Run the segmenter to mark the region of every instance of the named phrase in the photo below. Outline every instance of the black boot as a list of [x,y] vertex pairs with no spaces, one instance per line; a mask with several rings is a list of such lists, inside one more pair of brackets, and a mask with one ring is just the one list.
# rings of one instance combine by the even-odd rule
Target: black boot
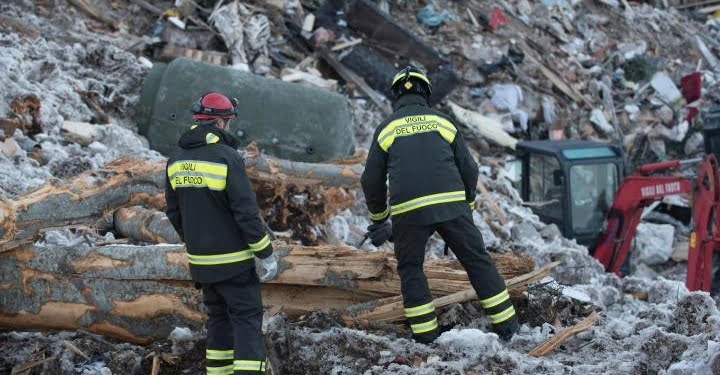
[[499,324],[493,326],[494,332],[504,341],[508,341],[512,338],[514,334],[518,332],[520,327],[519,322],[517,316],[514,316],[509,319]]

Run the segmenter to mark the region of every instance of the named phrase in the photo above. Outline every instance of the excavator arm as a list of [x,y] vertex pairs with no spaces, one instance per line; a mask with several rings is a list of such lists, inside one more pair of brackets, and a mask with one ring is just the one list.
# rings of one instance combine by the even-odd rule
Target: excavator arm
[[[631,175],[626,177],[617,192],[615,200],[608,213],[605,230],[599,239],[594,255],[605,267],[607,271],[620,275],[620,269],[627,256],[644,208],[668,195],[687,193],[693,193],[693,219],[695,228],[690,239],[687,286],[691,290],[709,290],[712,277],[712,252],[719,248],[720,241],[717,210],[720,200],[720,181],[718,177],[717,160],[710,153],[703,158],[684,161],[668,161],[643,166]],[[678,170],[688,164],[700,162],[696,179],[658,174]]]
[[710,291],[712,286],[713,251],[720,251],[720,216],[717,211],[720,206],[720,177],[718,173],[718,163],[713,155],[708,155],[699,166],[696,181],[696,188],[693,200],[693,212],[694,228],[689,240],[688,266],[686,284],[690,291],[698,290]]

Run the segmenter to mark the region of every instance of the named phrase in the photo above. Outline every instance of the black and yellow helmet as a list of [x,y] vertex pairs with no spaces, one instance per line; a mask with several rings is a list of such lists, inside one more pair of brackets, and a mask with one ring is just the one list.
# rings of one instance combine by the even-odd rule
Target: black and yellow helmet
[[411,66],[407,66],[393,77],[391,86],[392,92],[395,97],[396,98],[402,95],[411,93],[423,95],[425,98],[429,98],[432,92],[431,82],[427,75],[421,70]]

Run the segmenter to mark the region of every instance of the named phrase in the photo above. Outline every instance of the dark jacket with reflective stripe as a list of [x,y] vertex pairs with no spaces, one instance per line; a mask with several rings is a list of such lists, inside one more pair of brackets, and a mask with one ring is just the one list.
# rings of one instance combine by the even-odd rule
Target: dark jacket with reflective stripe
[[[474,202],[479,168],[469,152],[454,124],[446,115],[429,107],[425,99],[418,95],[404,95],[396,101],[394,114],[376,129],[362,178],[362,185],[371,219],[376,223],[384,221],[391,214],[394,222],[402,222],[412,224],[429,224],[451,220],[469,208],[468,202]],[[389,174],[389,206],[387,202],[387,190],[386,181]]]
[[254,194],[245,170],[243,159],[236,150],[238,141],[228,133],[209,125],[201,125],[193,128],[182,135],[179,141],[180,149],[168,160],[166,189],[167,215],[186,245],[192,278],[197,282],[210,283],[230,279],[254,266],[254,256],[264,258],[271,255],[272,247],[259,214]]

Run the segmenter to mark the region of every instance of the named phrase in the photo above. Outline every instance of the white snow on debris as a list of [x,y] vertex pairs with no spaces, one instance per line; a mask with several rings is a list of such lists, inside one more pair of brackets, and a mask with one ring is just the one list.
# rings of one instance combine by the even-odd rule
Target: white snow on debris
[[657,265],[662,264],[668,261],[673,251],[673,245],[675,230],[675,226],[664,224],[640,223],[637,228],[637,233],[635,239],[636,246],[631,253],[631,260],[633,267],[640,264],[651,265]]
[[168,340],[172,341],[172,354],[177,355],[181,355],[193,349],[195,345],[195,337],[190,329],[186,327],[175,327],[168,336]]
[[439,345],[447,347],[451,350],[455,350],[459,352],[482,354],[492,356],[502,349],[497,334],[484,332],[478,329],[453,329],[442,334],[435,342]]

